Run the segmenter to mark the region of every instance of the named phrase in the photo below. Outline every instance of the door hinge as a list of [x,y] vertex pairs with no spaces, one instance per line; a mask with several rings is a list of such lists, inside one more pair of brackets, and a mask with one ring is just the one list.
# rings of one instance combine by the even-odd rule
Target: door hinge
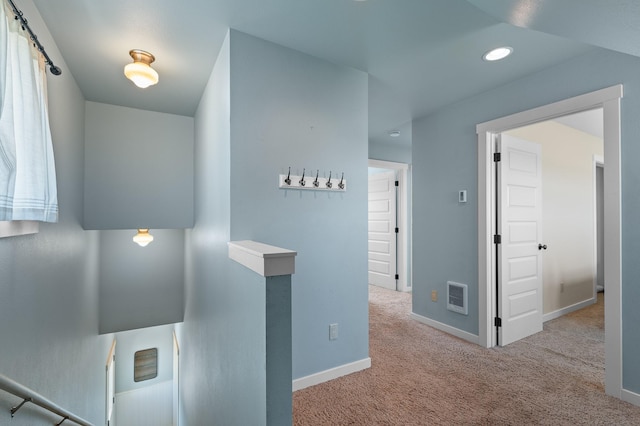
[[399,229],[397,226],[395,229],[395,233],[399,233]]
[[399,185],[399,181],[396,180],[395,182],[395,186],[398,187]]
[[395,279],[398,280],[399,280],[399,274],[395,274]]
[[501,153],[498,152],[493,154],[493,158],[494,162],[500,162],[501,160]]
[[494,320],[494,326],[498,327],[502,327],[502,321],[500,317],[495,317]]
[[497,234],[495,234],[493,239],[494,244],[501,244],[501,235]]

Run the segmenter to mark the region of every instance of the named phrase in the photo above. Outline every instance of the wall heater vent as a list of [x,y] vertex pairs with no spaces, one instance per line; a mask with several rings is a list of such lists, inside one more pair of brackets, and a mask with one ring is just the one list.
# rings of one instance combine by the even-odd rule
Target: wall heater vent
[[464,315],[468,315],[468,300],[467,293],[468,285],[449,281],[447,283],[447,309]]

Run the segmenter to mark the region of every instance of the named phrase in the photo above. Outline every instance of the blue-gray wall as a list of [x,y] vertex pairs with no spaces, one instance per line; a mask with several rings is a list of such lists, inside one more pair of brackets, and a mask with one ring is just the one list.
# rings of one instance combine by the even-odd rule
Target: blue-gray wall
[[[640,310],[636,309],[640,302],[640,286],[637,279],[640,274],[640,263],[636,261],[640,252],[640,229],[637,225],[637,213],[640,209],[640,168],[636,167],[640,160],[640,86],[640,58],[602,50],[588,54],[448,107],[428,117],[413,122],[413,172],[414,180],[413,203],[414,271],[413,312],[453,326],[474,334],[478,333],[477,169],[477,138],[475,132],[476,124],[620,83],[624,84],[624,97],[622,101],[622,285],[623,345],[623,388],[636,392],[640,392],[640,365],[636,361],[640,355]],[[469,284],[469,316],[463,316],[447,311],[442,296],[437,304],[430,301],[431,289],[444,294],[447,279]],[[458,189],[468,189],[468,203],[464,205],[456,203]]]
[[185,322],[177,327],[182,352],[180,358],[181,380],[181,424],[194,425],[216,423],[229,425],[266,424],[265,406],[266,402],[263,346],[265,331],[260,325],[260,313],[264,317],[264,304],[258,303],[260,277],[228,259],[227,243],[230,239],[230,50],[228,37],[220,52],[195,116],[195,227],[187,232],[185,296]]
[[411,146],[396,144],[390,142],[386,143],[369,140],[368,153],[369,159],[388,161],[411,164],[412,160],[412,151]]
[[84,224],[84,229],[190,228],[193,224],[193,118],[93,102],[86,102]]
[[[40,39],[63,72],[58,78],[47,72],[50,120],[56,165],[60,215],[58,224],[41,224],[39,234],[0,239],[0,356],[0,373],[30,387],[65,408],[97,425],[105,422],[105,366],[111,340],[111,336],[98,336],[97,233],[83,231],[81,226],[83,206],[84,108],[85,100],[31,1],[22,1],[20,6]],[[20,400],[0,390],[0,423],[15,426],[51,425],[60,421],[60,417],[43,415],[41,410],[27,404],[11,420],[9,410]]]
[[[293,377],[300,377],[368,357],[368,316],[366,270],[367,128],[367,75],[337,66],[232,30],[221,51],[195,117],[195,228],[187,233],[185,324],[176,327],[183,350],[181,358],[182,418],[187,424],[206,424],[214,418],[222,424],[262,424],[266,423],[265,327],[265,279],[228,259],[227,240],[251,239],[298,251],[292,285]],[[293,171],[303,167],[343,173],[349,185],[346,194],[286,191],[277,189],[277,179],[290,165]],[[340,340],[328,342],[328,325],[340,323]],[[291,392],[269,396],[272,401],[286,401]]]
[[[292,283],[293,353],[293,379],[368,358],[367,248],[367,168],[368,164],[367,113],[367,74],[336,65],[232,30],[231,38],[231,239],[236,240],[254,240],[297,251],[296,270]],[[289,170],[296,175],[305,167],[308,175],[319,171],[321,176],[344,174],[349,189],[343,193],[334,193],[278,189],[278,175]],[[333,323],[339,323],[339,340],[328,341],[329,326]]]
[[99,258],[99,333],[108,333],[182,322],[184,318],[184,262],[185,231],[181,229],[152,229],[151,233],[155,240],[144,248],[131,241],[137,230],[118,230],[100,231]]

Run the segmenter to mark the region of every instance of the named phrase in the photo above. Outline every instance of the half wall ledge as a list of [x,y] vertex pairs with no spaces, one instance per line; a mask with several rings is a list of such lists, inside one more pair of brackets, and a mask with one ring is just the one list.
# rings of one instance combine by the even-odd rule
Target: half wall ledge
[[268,277],[294,274],[295,270],[295,258],[297,252],[249,240],[228,242],[229,258],[252,270],[264,277]]

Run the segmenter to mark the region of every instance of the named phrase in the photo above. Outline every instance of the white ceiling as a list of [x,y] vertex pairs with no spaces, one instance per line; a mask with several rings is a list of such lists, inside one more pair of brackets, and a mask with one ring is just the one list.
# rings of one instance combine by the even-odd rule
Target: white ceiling
[[603,139],[604,122],[603,115],[603,109],[597,109],[586,111],[557,118],[554,121],[584,132],[596,137]]
[[564,37],[640,57],[640,46],[638,42],[640,34],[640,0],[564,0],[558,1],[530,0],[468,0],[468,2],[475,5],[500,20],[514,25]]
[[[369,73],[369,120],[370,140],[410,145],[410,121],[450,104],[594,49],[583,41],[616,49],[615,19],[630,23],[626,12],[607,13],[613,21],[600,26],[613,31],[601,37],[595,37],[586,25],[603,13],[599,0],[566,0],[582,13],[543,1],[509,0],[269,0],[108,0],[33,0],[55,40],[69,69],[62,72],[72,72],[87,100],[190,116],[194,113],[228,27],[340,64]],[[160,84],[145,90],[136,89],[123,75],[123,66],[130,61],[128,51],[134,48],[148,50],[156,56],[154,67],[160,74]],[[505,44],[514,47],[514,54],[501,63],[482,62],[481,55],[491,48]],[[522,4],[537,5],[526,25],[512,17],[511,10]],[[633,0],[621,1],[633,16],[640,17],[640,11]],[[404,129],[400,137],[391,140],[387,133],[394,129]],[[617,50],[628,51],[632,43],[623,41]],[[576,24],[574,16],[584,19],[585,25]],[[528,26],[551,34],[523,28]],[[638,24],[631,32],[640,33]]]

